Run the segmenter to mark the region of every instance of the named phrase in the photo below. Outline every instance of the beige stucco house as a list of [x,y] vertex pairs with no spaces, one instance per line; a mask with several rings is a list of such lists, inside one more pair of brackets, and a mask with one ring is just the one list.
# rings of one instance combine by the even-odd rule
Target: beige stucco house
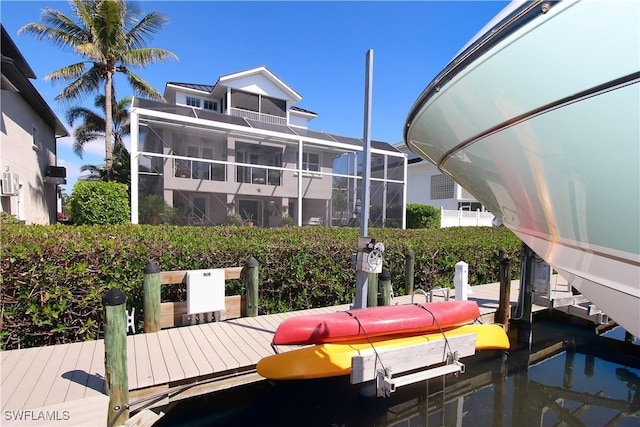
[[1,180],[0,189],[1,211],[13,215],[27,223],[38,224],[52,224],[56,222],[56,213],[58,209],[58,185],[66,183],[66,169],[57,166],[56,147],[56,139],[70,134],[29,80],[37,78],[34,73],[3,26],[1,30],[1,50],[2,54],[0,107],[1,111],[0,132],[0,164]]

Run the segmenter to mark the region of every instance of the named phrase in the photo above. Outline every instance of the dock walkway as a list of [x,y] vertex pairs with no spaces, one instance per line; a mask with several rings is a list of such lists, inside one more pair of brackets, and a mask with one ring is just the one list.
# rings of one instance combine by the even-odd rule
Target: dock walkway
[[[260,359],[274,353],[270,343],[277,327],[284,319],[305,314],[349,310],[349,304],[300,311],[241,318],[226,321],[162,330],[158,333],[127,335],[127,356],[131,411],[150,405],[157,406],[194,396],[262,380],[254,368]],[[101,426],[106,424],[108,399],[104,377],[104,340],[84,342],[0,352],[0,406],[3,426]],[[485,321],[491,322],[498,307],[499,283],[473,286],[470,299],[477,301]],[[513,281],[511,288],[511,302],[516,303],[518,296],[519,281]],[[394,297],[393,304],[410,303],[411,296]],[[415,295],[414,302],[424,302],[424,296]],[[544,307],[534,306],[534,310],[540,310]],[[434,300],[443,299],[435,295]]]

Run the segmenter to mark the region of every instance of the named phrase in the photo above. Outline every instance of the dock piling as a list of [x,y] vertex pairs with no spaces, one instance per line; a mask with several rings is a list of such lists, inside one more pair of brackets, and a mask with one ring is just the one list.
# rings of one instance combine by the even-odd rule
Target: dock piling
[[405,255],[405,295],[412,295],[414,290],[414,272],[415,256],[413,251],[408,251]]
[[259,271],[258,272],[259,264],[255,258],[251,257],[246,260],[245,264],[246,274],[245,278],[246,282],[246,315],[249,317],[254,317],[258,315],[258,293]]
[[506,331],[508,332],[509,328],[510,310],[510,296],[511,274],[511,260],[507,257],[505,249],[500,249],[500,261],[499,274],[500,282],[499,305],[498,311],[496,313],[496,322],[504,325]]
[[368,280],[367,303],[367,307],[374,307],[378,305],[378,273],[368,272]]
[[390,273],[386,270],[383,270],[379,277],[380,285],[382,289],[382,305],[387,306],[391,304],[392,286]]
[[128,408],[129,396],[127,364],[126,327],[126,294],[117,288],[112,288],[102,297],[105,323],[104,327],[105,333],[104,343],[105,347],[105,378],[109,400],[107,426],[122,425],[130,417]]
[[149,333],[158,332],[161,328],[160,316],[161,292],[160,273],[161,269],[157,263],[149,262],[144,268],[143,293],[144,332]]

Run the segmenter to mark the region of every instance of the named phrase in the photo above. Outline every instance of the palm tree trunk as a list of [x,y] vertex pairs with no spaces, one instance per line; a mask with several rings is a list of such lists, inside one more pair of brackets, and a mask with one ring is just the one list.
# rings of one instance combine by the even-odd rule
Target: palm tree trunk
[[113,116],[113,96],[112,92],[113,88],[112,83],[113,73],[107,72],[105,83],[105,158],[105,168],[106,182],[111,180],[113,160],[112,126]]

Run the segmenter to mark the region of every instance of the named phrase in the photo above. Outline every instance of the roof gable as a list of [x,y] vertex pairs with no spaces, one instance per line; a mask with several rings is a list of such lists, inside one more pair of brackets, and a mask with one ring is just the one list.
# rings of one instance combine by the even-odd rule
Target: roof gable
[[268,96],[289,101],[292,106],[303,98],[299,94],[273,73],[264,66],[251,69],[222,76],[218,79],[214,91],[220,87],[227,87]]

